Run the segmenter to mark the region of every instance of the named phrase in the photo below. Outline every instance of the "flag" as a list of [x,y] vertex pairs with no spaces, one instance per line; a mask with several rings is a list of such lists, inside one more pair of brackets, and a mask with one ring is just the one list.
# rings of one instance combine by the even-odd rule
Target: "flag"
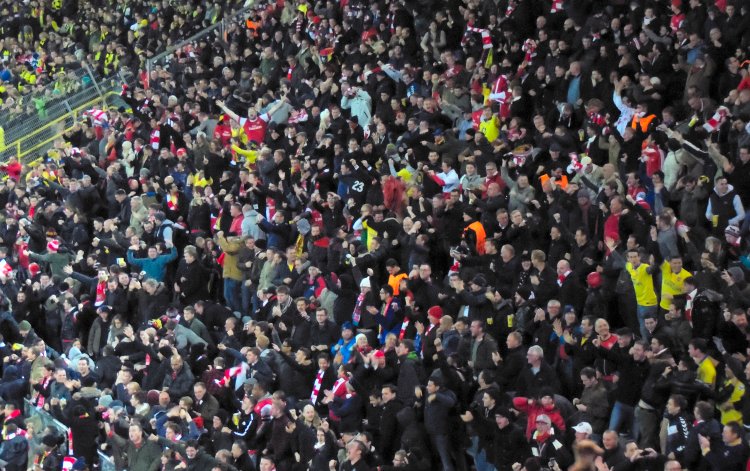
[[491,48],[487,50],[487,54],[485,60],[485,68],[490,68],[493,63],[493,49]]
[[522,49],[525,53],[524,61],[529,64],[533,58],[537,56],[536,51],[537,45],[535,41],[531,39],[527,39],[523,44]]
[[70,471],[73,467],[76,462],[77,461],[75,457],[71,456],[67,456],[63,458],[62,470],[66,471]]
[[571,153],[569,154],[571,161],[571,162],[567,168],[567,173],[571,174],[575,173],[583,167],[582,163],[580,161],[579,157],[577,153]]
[[215,378],[214,382],[221,387],[226,386],[229,381],[233,378],[237,376],[242,370],[242,366],[241,365],[233,367],[226,369],[224,373],[224,377],[220,380]]
[[334,48],[332,47],[328,47],[330,48],[326,48],[319,50],[319,55],[322,61],[325,62],[329,62],[332,58],[334,52]]
[[702,126],[707,132],[711,133],[716,131],[726,119],[729,114],[729,109],[724,106],[720,106],[716,111],[712,117]]
[[3,259],[4,260],[0,260],[0,274],[1,274],[6,277],[10,277],[13,269],[11,265],[7,263],[7,261]]

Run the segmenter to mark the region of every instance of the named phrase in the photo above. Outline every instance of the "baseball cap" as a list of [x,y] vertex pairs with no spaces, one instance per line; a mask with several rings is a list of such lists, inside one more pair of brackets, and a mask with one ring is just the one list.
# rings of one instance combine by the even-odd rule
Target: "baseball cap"
[[587,422],[582,422],[573,427],[573,431],[580,433],[592,434],[593,432],[592,426]]
[[541,423],[545,423],[548,425],[553,425],[549,416],[545,414],[541,414],[536,417],[536,418],[535,422],[538,423],[543,422]]

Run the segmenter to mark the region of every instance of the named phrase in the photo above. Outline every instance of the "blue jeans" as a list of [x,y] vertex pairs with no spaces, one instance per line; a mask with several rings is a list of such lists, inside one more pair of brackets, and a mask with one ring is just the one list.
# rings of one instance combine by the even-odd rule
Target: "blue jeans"
[[451,455],[450,449],[451,445],[447,435],[441,434],[430,434],[430,436],[434,450],[438,451],[443,471],[453,471],[455,470]]
[[254,312],[252,309],[254,304],[253,299],[255,295],[256,287],[254,284],[250,286],[246,286],[244,280],[241,284],[240,292],[241,294],[241,313],[245,316],[251,316]]
[[[617,401],[614,406],[612,411],[609,425],[609,429],[621,433],[621,429],[626,425],[629,429],[629,436],[633,439],[637,439],[638,426],[636,421],[635,408]],[[619,380],[627,380],[622,378]]]
[[658,311],[658,305],[650,306],[645,306],[637,305],[637,315],[639,326],[640,331],[641,339],[645,340],[649,338],[649,333],[645,326],[645,315],[650,314],[656,315]]
[[223,289],[224,298],[228,307],[233,311],[240,311],[241,307],[240,296],[240,287],[242,283],[241,281],[235,280],[228,278],[224,278]]
[[474,460],[476,471],[494,471],[494,466],[487,461],[487,455],[486,450],[480,447],[478,435],[471,438],[472,443],[471,447],[466,450],[467,452]]

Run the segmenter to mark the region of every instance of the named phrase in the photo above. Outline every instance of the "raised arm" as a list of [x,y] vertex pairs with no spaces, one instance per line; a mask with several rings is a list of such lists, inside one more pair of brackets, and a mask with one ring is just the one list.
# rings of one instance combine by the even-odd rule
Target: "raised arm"
[[225,114],[229,116],[230,118],[239,122],[240,120],[240,116],[226,106],[224,101],[217,100],[216,102],[217,106],[219,106]]

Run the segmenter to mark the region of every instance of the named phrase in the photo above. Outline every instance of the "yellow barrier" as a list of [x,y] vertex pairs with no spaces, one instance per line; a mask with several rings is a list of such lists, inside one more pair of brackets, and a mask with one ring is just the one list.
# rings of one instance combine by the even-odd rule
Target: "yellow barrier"
[[[6,160],[10,155],[8,151],[13,150],[13,154],[21,161],[30,154],[39,150],[52,143],[61,137],[66,133],[72,130],[78,120],[83,113],[97,104],[101,104],[103,110],[107,110],[107,99],[118,94],[114,91],[110,91],[74,109],[70,112],[48,123],[25,136],[9,144],[4,143],[4,131],[0,126],[0,152],[5,157],[0,160]],[[64,126],[51,134],[53,136],[44,138],[39,142],[27,148],[24,144],[28,144],[35,137],[52,129],[61,124]],[[65,122],[72,119],[71,124],[66,126]]]

